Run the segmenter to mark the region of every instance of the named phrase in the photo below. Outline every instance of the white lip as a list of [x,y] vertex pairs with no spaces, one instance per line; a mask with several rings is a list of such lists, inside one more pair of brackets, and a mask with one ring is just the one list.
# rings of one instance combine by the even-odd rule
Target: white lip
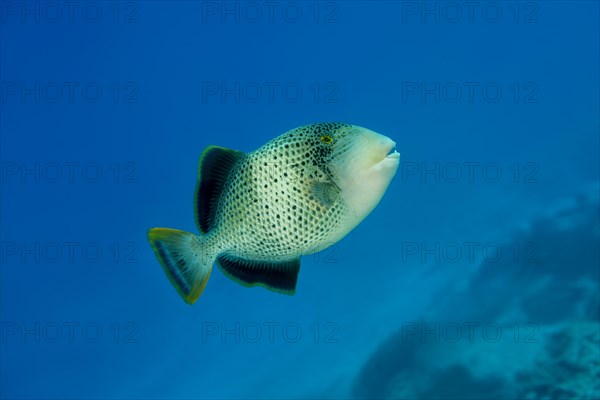
[[383,141],[381,150],[385,151],[384,152],[383,154],[385,159],[386,158],[387,158],[395,153],[396,143],[396,142],[387,137],[383,137],[384,141]]
[[386,159],[399,159],[401,154],[394,149],[393,148],[393,152],[392,152],[386,156]]
[[376,171],[382,171],[389,168],[395,168],[399,165],[400,153],[395,150],[395,142],[386,152],[387,155],[372,167]]

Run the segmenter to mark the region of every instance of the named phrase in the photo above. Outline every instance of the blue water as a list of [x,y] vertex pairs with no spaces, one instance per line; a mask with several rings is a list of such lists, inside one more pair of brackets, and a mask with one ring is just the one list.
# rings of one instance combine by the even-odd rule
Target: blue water
[[[599,272],[599,7],[597,1],[479,2],[473,7],[460,2],[209,2],[175,1],[53,3],[2,1],[0,5],[1,131],[1,314],[0,397],[5,398],[397,398],[596,397],[597,370],[556,350],[579,346],[581,331],[590,340],[592,361],[598,344]],[[161,226],[196,232],[192,201],[200,152],[213,144],[249,152],[293,127],[321,121],[339,121],[364,126],[393,138],[402,157],[400,168],[382,201],[367,219],[334,247],[303,259],[295,297],[237,285],[215,268],[205,291],[194,306],[185,305],[166,278],[145,238],[148,227]],[[549,366],[561,361],[572,369],[553,371]]]

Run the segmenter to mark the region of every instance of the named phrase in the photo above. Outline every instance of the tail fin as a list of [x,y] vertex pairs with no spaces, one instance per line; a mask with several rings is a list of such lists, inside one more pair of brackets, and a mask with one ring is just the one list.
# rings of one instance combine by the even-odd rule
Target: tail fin
[[178,292],[187,303],[194,304],[202,292],[210,276],[214,259],[207,259],[203,248],[194,234],[178,230],[163,228],[153,228],[148,231],[148,239],[157,257],[167,276]]

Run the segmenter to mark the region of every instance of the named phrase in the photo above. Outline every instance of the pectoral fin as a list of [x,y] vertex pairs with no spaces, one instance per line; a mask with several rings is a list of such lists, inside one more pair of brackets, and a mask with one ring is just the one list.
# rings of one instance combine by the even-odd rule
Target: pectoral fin
[[336,200],[339,195],[339,191],[337,187],[331,182],[314,181],[311,185],[311,193],[318,202],[323,206],[327,208],[331,206]]

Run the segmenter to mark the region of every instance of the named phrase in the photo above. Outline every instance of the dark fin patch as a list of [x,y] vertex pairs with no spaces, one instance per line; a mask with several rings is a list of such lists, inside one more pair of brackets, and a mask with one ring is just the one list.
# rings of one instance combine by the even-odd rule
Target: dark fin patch
[[148,239],[166,275],[181,296],[187,303],[192,304],[196,301],[204,289],[211,273],[212,265],[202,265],[197,255],[193,253],[191,243],[195,236],[190,233],[178,230],[163,228],[154,228],[149,230],[148,235]]
[[311,193],[315,198],[318,201],[325,207],[330,207],[336,200],[339,194],[339,191],[333,183],[316,181],[312,183],[311,189]]
[[294,295],[300,266],[300,258],[289,261],[279,262],[271,262],[247,260],[228,255],[222,255],[217,258],[217,263],[223,272],[229,277],[235,281],[245,286],[262,286],[270,290],[285,294]]
[[195,215],[197,224],[200,231],[204,233],[208,233],[214,225],[216,210],[219,198],[232,169],[238,161],[246,156],[243,152],[238,151],[216,146],[208,146],[200,156],[198,172],[198,180],[195,195]]

